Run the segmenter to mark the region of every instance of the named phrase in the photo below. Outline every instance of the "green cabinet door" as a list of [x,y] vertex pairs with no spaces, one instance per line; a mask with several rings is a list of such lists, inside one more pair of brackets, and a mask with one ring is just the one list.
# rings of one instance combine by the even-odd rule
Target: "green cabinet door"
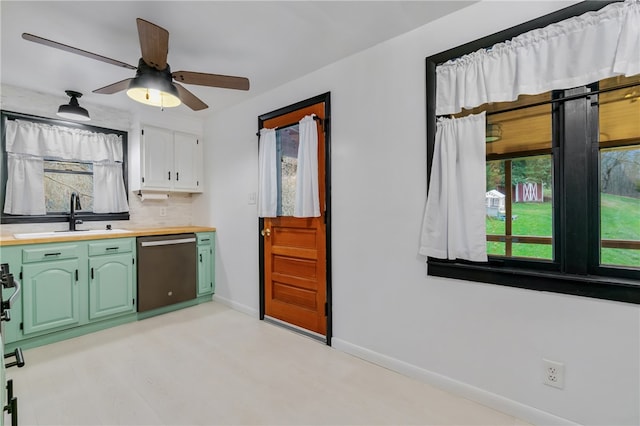
[[213,293],[212,254],[212,248],[208,245],[203,246],[198,246],[198,296]]
[[199,296],[211,294],[215,291],[215,275],[214,270],[215,236],[215,232],[201,232],[196,234],[197,239],[198,267],[198,288],[197,295]]
[[79,259],[68,259],[42,263],[27,264],[23,265],[23,280],[22,284],[24,334],[27,335],[47,330],[75,326],[79,321],[79,294],[78,281]]
[[118,314],[134,312],[135,308],[134,293],[134,280],[133,257],[132,252],[113,255],[95,257],[89,258],[89,319],[94,320]]

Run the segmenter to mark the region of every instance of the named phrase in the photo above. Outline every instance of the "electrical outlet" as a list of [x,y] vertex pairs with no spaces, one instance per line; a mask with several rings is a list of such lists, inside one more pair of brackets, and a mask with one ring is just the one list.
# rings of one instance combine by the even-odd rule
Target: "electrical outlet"
[[165,207],[160,207],[160,216],[163,217],[167,216],[167,208]]
[[564,364],[559,362],[553,361],[547,359],[543,359],[543,383],[547,385],[561,389],[565,388],[564,387]]
[[254,205],[256,204],[257,196],[256,192],[250,192],[248,195],[248,204],[250,205]]

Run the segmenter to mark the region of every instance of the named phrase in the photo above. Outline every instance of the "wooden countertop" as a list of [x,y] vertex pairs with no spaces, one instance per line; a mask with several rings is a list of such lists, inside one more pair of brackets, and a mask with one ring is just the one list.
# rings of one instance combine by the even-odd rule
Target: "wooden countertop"
[[119,238],[159,235],[168,235],[184,233],[209,232],[216,231],[215,227],[189,226],[181,226],[177,227],[141,228],[117,228],[120,229],[125,229],[132,232],[108,234],[83,234],[80,232],[76,235],[63,236],[59,237],[44,237],[23,239],[17,239],[12,235],[0,235],[0,246],[22,245],[40,243],[49,243],[88,240]]

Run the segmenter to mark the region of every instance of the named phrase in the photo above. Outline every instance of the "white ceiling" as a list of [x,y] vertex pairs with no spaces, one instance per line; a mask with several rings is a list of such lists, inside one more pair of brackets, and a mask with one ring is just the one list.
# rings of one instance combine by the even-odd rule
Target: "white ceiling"
[[183,105],[178,107],[185,113],[201,116],[264,92],[362,50],[422,25],[473,3],[464,1],[11,1],[1,0],[0,4],[1,24],[1,83],[64,96],[64,91],[70,89],[84,93],[80,102],[130,110],[133,102],[122,92],[111,95],[93,94],[92,90],[135,76],[136,72],[24,40],[20,34],[27,32],[137,66],[140,53],[135,19],[140,17],[167,29],[170,34],[168,61],[174,71],[181,70],[242,76],[250,78],[251,88],[248,92],[191,85],[184,86],[209,105],[209,109],[195,113]]

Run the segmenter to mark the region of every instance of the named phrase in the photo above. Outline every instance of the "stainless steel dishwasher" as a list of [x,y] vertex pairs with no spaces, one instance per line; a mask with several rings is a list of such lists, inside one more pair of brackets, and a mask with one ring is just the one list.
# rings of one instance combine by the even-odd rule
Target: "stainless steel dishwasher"
[[197,262],[196,237],[194,233],[183,234],[141,237],[137,238],[138,304],[138,311],[142,312],[169,305],[193,299],[196,297]]

